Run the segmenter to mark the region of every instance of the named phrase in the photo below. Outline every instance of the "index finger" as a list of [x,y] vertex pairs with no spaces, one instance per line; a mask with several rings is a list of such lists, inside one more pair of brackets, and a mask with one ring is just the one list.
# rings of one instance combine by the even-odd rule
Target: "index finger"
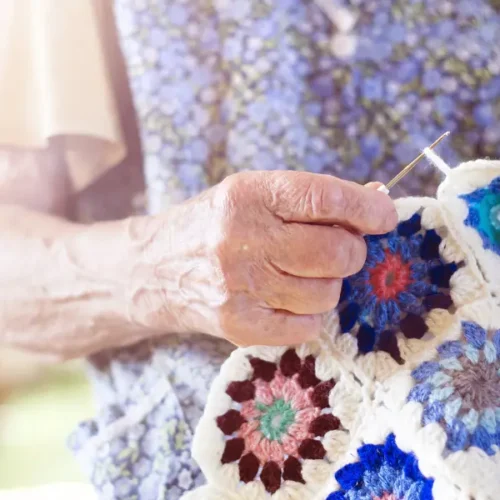
[[271,194],[268,207],[276,216],[287,222],[337,225],[352,228],[364,234],[382,234],[393,230],[397,224],[397,215],[394,203],[389,196],[374,189],[327,175],[302,172],[275,172],[270,175],[268,188]]

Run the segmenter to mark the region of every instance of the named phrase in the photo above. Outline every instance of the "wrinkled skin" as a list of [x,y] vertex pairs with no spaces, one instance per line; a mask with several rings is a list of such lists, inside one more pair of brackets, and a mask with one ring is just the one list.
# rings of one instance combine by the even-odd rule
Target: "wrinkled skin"
[[80,225],[13,205],[0,207],[0,241],[3,257],[0,264],[0,341],[64,358],[89,354],[106,348],[129,345],[142,339],[171,332],[183,333],[200,332],[228,339],[238,345],[282,345],[299,343],[317,337],[322,314],[336,306],[339,297],[342,278],[360,270],[366,258],[366,249],[362,234],[384,233],[393,229],[397,221],[394,205],[388,196],[374,190],[328,176],[293,172],[249,172],[236,174],[213,188],[159,216],[133,218],[114,222]]
[[[238,345],[279,345],[294,344],[312,339],[319,334],[321,314],[334,308],[339,298],[342,278],[360,271],[366,258],[366,246],[361,233],[376,234],[392,230],[397,221],[394,205],[387,196],[374,190],[326,176],[292,172],[260,173],[236,173],[217,186],[172,211],[160,219],[134,221],[130,223],[131,238],[145,241],[141,263],[137,270],[136,287],[131,294],[131,314],[135,321],[161,331],[170,323],[174,331],[187,332],[198,331],[225,338]],[[143,279],[144,275],[154,277],[154,281]]]

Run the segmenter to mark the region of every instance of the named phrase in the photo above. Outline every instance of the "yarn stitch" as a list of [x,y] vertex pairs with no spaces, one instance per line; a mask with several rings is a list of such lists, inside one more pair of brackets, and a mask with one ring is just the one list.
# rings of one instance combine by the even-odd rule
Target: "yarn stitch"
[[369,236],[365,237],[368,248],[368,254],[365,266],[359,273],[344,280],[339,307],[340,324],[342,332],[356,335],[360,354],[378,350],[386,351],[398,362],[402,362],[396,336],[400,330],[406,338],[421,339],[428,330],[425,320],[428,313],[436,308],[450,310],[454,305],[450,293],[450,280],[460,264],[454,263],[445,263],[438,252],[442,239],[436,231],[423,229],[421,223],[421,215],[417,213],[407,220],[401,222],[395,231],[382,236]]
[[467,202],[469,210],[468,214],[464,222],[467,225],[474,228],[482,238],[483,246],[500,255],[500,176],[493,180],[489,186],[477,190],[469,194],[463,195],[460,197]]
[[288,349],[276,364],[256,357],[249,358],[253,371],[251,379],[230,382],[226,391],[234,403],[230,409],[216,419],[217,425],[227,438],[221,460],[222,464],[238,462],[240,480],[245,483],[253,481],[258,477],[269,493],[277,492],[283,479],[304,484],[302,473],[302,461],[306,459],[313,460],[323,460],[327,454],[320,440],[328,432],[340,428],[340,420],[329,411],[328,395],[336,383],[333,379],[322,382],[315,376],[315,358],[311,354],[302,361],[294,349]]
[[357,449],[360,461],[348,464],[334,474],[341,489],[328,495],[327,500],[432,500],[432,493],[433,479],[426,478],[421,472],[416,457],[411,453],[406,453],[399,449],[396,443],[394,434],[390,434],[382,445],[366,444]]
[[[496,178],[500,178],[500,162],[479,161],[453,168],[438,192],[437,200],[407,198],[396,202],[400,222],[395,231],[381,236],[367,236],[367,263],[357,275],[345,279],[338,308],[326,315],[320,339],[293,348],[255,347],[236,350],[220,370],[194,438],[193,454],[207,476],[208,486],[184,500],[264,500],[274,499],[351,500],[434,500],[495,499],[500,488],[500,310],[495,286],[497,270],[492,260],[480,260],[485,252],[479,241],[468,241],[464,197],[474,190],[476,204],[496,193]],[[490,251],[486,257],[498,258]]]
[[422,420],[423,426],[435,422],[440,423],[447,432],[446,448],[450,452],[465,450],[472,446],[478,447],[490,455],[495,454],[494,445],[500,446],[500,330],[488,332],[476,323],[470,322],[462,322],[462,335],[460,340],[447,342],[438,347],[435,360],[423,362],[411,375],[419,383],[410,392],[408,399],[425,405]]

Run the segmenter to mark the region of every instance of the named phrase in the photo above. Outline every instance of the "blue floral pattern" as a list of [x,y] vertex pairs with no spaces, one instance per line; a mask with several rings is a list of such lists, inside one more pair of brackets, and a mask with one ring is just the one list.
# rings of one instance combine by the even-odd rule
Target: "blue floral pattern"
[[424,426],[437,421],[443,426],[448,436],[446,446],[448,453],[467,449],[472,446],[480,448],[489,455],[495,454],[494,446],[500,446],[500,330],[489,332],[473,322],[463,322],[461,340],[447,342],[438,347],[438,355],[435,360],[425,362],[412,372],[413,377],[418,383],[410,393],[408,399],[425,405],[422,420]]
[[441,238],[435,230],[424,230],[421,225],[421,215],[417,213],[407,220],[400,222],[396,230],[383,236],[365,236],[368,248],[367,260],[363,269],[357,274],[344,280],[339,306],[339,316],[341,331],[357,335],[359,353],[366,353],[376,350],[389,352],[396,361],[402,362],[396,335],[400,331],[408,338],[422,339],[428,329],[425,320],[427,313],[434,309],[450,309],[453,305],[450,293],[450,279],[458,268],[458,263],[445,263],[439,253]]
[[396,444],[395,437],[392,433],[387,438],[384,444],[378,445],[368,444],[361,446],[358,450],[359,461],[345,466],[336,473],[335,477],[340,486],[340,490],[332,493],[328,496],[326,500],[432,500],[433,479],[426,478],[420,471],[416,457],[412,454],[403,452]]
[[69,446],[80,460],[101,498],[117,500],[158,499],[177,499],[206,481],[191,456],[190,449],[193,433],[205,405],[209,388],[221,364],[234,348],[226,342],[204,336],[194,336],[188,339],[172,335],[155,342],[144,342],[133,349],[102,353],[92,358],[91,373],[101,408],[96,418],[82,423],[69,438]]

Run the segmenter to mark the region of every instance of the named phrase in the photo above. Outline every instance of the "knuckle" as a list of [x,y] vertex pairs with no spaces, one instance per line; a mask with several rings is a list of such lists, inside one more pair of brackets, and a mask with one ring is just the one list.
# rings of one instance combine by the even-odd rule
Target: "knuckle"
[[335,308],[338,304],[340,297],[341,290],[342,284],[342,280],[336,279],[331,281],[328,288],[328,310]]
[[352,268],[351,272],[354,274],[360,271],[363,267],[365,263],[367,256],[367,246],[365,240],[360,236],[354,236],[352,239],[353,243],[351,248]]
[[216,201],[217,205],[225,209],[234,210],[238,202],[241,202],[243,198],[247,197],[256,191],[252,187],[253,182],[252,177],[252,173],[246,172],[240,172],[235,174],[230,175],[227,177],[217,185],[217,192]]
[[383,215],[381,225],[383,226],[383,230],[387,231],[391,231],[397,226],[399,218],[397,213],[396,206],[391,202]]
[[371,215],[370,210],[367,210],[367,205],[364,199],[358,196],[352,194],[341,188],[341,204],[340,206],[342,215],[344,220],[362,220],[372,216]]
[[304,213],[308,214],[312,219],[317,220],[326,219],[331,211],[331,197],[325,183],[321,182],[316,178],[308,178],[303,188],[304,192],[302,199],[303,207],[301,207]]
[[338,268],[339,277],[343,278],[358,272],[363,266],[366,259],[367,247],[362,237],[347,232],[340,240],[339,245],[342,251],[338,252],[339,257]]

